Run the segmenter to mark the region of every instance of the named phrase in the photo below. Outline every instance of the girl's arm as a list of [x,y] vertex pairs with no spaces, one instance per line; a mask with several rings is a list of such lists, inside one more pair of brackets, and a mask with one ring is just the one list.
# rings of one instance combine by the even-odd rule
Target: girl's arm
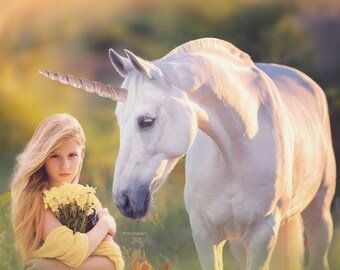
[[113,217],[109,214],[108,209],[104,208],[100,210],[99,209],[98,217],[99,221],[98,222],[93,229],[92,229],[87,233],[89,241],[89,246],[88,250],[87,257],[91,255],[108,234],[114,237],[116,232],[116,223]]
[[[102,256],[90,256],[102,241],[113,241],[112,238],[115,235],[116,225],[113,218],[109,214],[107,209],[100,209],[98,215],[99,221],[92,230],[87,233],[88,236],[89,246],[86,258],[82,264],[78,268],[70,267],[66,265],[61,261],[57,259],[36,258],[25,262],[25,269],[30,270],[43,270],[47,269],[56,270],[92,270],[96,269],[107,270],[116,270],[115,265],[108,257]],[[62,225],[59,221],[50,210],[46,210],[45,213],[44,218],[43,239],[45,240],[49,233]]]
[[[98,216],[99,220],[95,227],[88,232],[87,231],[88,241],[88,247],[87,254],[85,257],[85,259],[89,257],[99,245],[103,240],[108,233],[113,237],[114,237],[116,230],[116,224],[114,218],[111,216],[106,208],[102,208],[104,209],[99,210]],[[45,240],[48,234],[54,230],[62,225],[58,219],[56,218],[51,210],[47,209],[45,212],[44,217],[43,240]]]
[[24,269],[27,270],[47,270],[45,269],[54,270],[109,270],[114,270],[116,269],[114,263],[106,257],[100,256],[90,256],[78,267],[75,268],[69,267],[60,261],[56,259],[47,259],[39,258],[30,260],[25,262],[25,266]]

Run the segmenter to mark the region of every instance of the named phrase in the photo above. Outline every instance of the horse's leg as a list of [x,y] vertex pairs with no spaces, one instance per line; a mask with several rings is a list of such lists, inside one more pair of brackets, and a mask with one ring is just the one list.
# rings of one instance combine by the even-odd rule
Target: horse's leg
[[298,214],[293,217],[291,217],[282,224],[281,225],[278,234],[278,236],[273,254],[270,261],[270,265],[269,269],[278,270],[300,270],[304,269],[304,246],[303,227],[302,218],[300,214]]
[[223,270],[223,263],[222,252],[217,252],[215,251],[222,250],[222,246],[217,247],[221,241],[218,232],[211,227],[207,224],[205,224],[203,220],[198,218],[197,219],[190,214],[190,220],[193,237],[195,245],[199,258],[202,269],[207,270]]
[[246,269],[247,256],[247,252],[241,240],[231,240],[229,243],[231,251],[238,264],[239,268],[242,270]]
[[[226,174],[224,161],[218,148],[214,141],[203,132],[198,131],[195,141],[186,156],[186,166],[185,203],[190,219],[190,223],[195,244],[201,265],[204,270],[223,269],[222,265],[223,261],[222,247],[223,243],[219,245],[224,239],[223,227],[223,221],[216,222],[219,216],[224,216],[223,210],[218,214],[213,212],[216,207],[221,205],[220,199],[224,196],[220,191],[226,188],[228,183],[224,179]],[[210,208],[209,215],[207,213],[206,208]],[[220,225],[219,229],[216,224]]]
[[331,204],[335,191],[336,166],[333,151],[330,147],[326,159],[326,164],[321,184],[317,193],[310,204],[308,206],[302,213],[303,220],[305,229],[309,252],[308,269],[316,269],[320,270],[329,269],[328,260],[328,252],[333,234],[333,223],[330,211]]
[[[215,243],[212,243],[211,239],[211,235],[202,230],[203,231],[199,231],[193,230],[193,236],[195,245],[199,258],[202,269],[207,270],[211,270],[215,269],[215,260],[214,247]],[[223,268],[220,269],[216,268],[216,270],[223,270]]]
[[309,257],[308,270],[324,270],[329,269],[328,260],[327,256],[333,233],[333,224],[331,215],[330,210],[330,206],[331,202],[334,192],[334,188],[329,188],[329,186],[322,185],[315,197],[308,207],[302,213],[308,246],[309,252]]
[[269,262],[275,246],[281,219],[280,219],[279,215],[274,214],[265,218],[263,222],[257,225],[249,231],[245,238],[245,243],[247,251],[247,261],[246,270],[265,270],[269,269]]

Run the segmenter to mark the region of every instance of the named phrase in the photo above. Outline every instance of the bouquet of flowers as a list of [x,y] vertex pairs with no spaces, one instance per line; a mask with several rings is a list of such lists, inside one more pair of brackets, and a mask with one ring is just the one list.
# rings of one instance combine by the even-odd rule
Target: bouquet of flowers
[[49,190],[45,190],[43,199],[44,201],[45,209],[50,208],[55,215],[60,220],[61,224],[66,226],[74,232],[79,232],[83,233],[89,231],[97,222],[97,209],[101,206],[95,194],[95,188],[88,186],[89,185],[84,186],[80,184],[72,184],[66,183],[58,187],[53,187]]

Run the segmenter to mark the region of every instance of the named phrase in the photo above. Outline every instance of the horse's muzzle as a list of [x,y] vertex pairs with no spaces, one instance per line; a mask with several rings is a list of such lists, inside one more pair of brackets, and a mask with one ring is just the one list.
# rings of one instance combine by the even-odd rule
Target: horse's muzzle
[[131,190],[127,189],[117,194],[115,199],[117,208],[118,208],[122,215],[134,219],[142,218],[147,214],[150,207],[151,197],[151,193],[148,187],[141,187],[136,190]]

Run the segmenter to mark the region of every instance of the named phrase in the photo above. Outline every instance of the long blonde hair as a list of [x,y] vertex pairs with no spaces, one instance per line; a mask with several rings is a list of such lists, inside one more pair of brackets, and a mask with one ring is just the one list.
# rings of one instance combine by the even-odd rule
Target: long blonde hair
[[[31,255],[39,246],[42,236],[44,211],[42,190],[48,188],[47,175],[44,166],[46,158],[64,141],[71,138],[76,140],[80,146],[85,146],[85,137],[84,132],[80,124],[73,116],[66,114],[55,114],[48,117],[41,122],[37,128],[33,136],[21,154],[17,156],[11,183],[12,209],[12,222],[16,238],[17,246],[24,260],[28,259]],[[82,161],[78,173],[72,182],[78,182],[82,165]]]

